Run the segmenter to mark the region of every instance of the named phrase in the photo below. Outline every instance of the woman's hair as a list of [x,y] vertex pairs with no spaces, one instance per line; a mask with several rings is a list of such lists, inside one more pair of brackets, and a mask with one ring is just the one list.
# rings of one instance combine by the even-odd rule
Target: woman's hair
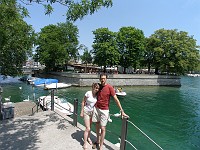
[[99,83],[93,83],[92,86],[92,88],[98,87],[99,89],[99,86],[100,88]]

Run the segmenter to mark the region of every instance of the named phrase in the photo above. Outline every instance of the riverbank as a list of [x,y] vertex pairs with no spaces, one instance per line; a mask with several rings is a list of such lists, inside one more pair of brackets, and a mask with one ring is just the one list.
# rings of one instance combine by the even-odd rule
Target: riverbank
[[[181,86],[181,81],[180,83],[181,78],[179,76],[165,75],[159,75],[139,74],[108,74],[108,83],[109,83],[114,86]],[[55,78],[59,80],[59,82],[69,83],[76,86],[90,86],[95,82],[99,82],[99,74],[76,73],[61,72],[51,72],[47,74],[36,74],[37,77],[50,78]]]

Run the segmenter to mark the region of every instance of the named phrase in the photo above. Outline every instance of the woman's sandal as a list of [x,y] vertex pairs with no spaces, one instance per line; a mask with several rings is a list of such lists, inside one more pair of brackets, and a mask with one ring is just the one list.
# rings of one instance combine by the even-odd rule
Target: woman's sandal
[[87,139],[87,140],[90,145],[92,145],[93,144],[90,138]]
[[88,148],[86,144],[84,144],[83,147],[84,150],[87,150]]

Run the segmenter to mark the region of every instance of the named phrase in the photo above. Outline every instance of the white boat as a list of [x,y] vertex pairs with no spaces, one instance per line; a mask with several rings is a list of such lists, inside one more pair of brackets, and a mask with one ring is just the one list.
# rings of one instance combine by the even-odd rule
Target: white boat
[[126,94],[126,92],[122,91],[122,88],[115,88],[115,92],[117,96],[125,96]]
[[61,83],[52,83],[47,85],[46,86],[45,84],[44,89],[54,89],[67,88],[71,86],[71,84]]
[[187,74],[187,76],[194,77],[200,77],[200,74]]
[[126,92],[122,92],[124,91],[120,92],[116,92],[116,95],[121,96],[126,96]]
[[[72,115],[74,110],[74,106],[69,102],[65,102],[58,97],[59,96],[54,96],[54,110],[57,110],[67,115]],[[38,101],[40,105],[41,106],[45,109],[47,110],[49,109],[50,111],[51,107],[51,96],[42,96],[38,98]]]

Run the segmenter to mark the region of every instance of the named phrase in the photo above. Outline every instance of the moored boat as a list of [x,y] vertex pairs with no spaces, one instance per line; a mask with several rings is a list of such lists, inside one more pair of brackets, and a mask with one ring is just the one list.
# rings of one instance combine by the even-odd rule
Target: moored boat
[[124,91],[120,92],[116,92],[116,95],[119,96],[126,96],[126,92],[122,92]]
[[[54,110],[57,110],[67,115],[72,115],[74,110],[74,106],[69,102],[62,101],[58,96],[54,96]],[[42,108],[43,107],[46,111],[47,110],[51,109],[51,96],[41,96],[38,98],[38,102]]]
[[35,80],[34,79],[33,84],[36,86],[43,86],[53,83],[58,83],[58,80],[56,79],[46,78],[48,79],[43,78],[39,78]]
[[48,89],[46,90],[51,89],[56,89],[67,88],[71,86],[71,84],[61,83],[50,83],[52,84],[48,84],[44,86],[44,89]]
[[117,96],[126,96],[126,92],[122,91],[122,88],[115,88],[115,92]]

